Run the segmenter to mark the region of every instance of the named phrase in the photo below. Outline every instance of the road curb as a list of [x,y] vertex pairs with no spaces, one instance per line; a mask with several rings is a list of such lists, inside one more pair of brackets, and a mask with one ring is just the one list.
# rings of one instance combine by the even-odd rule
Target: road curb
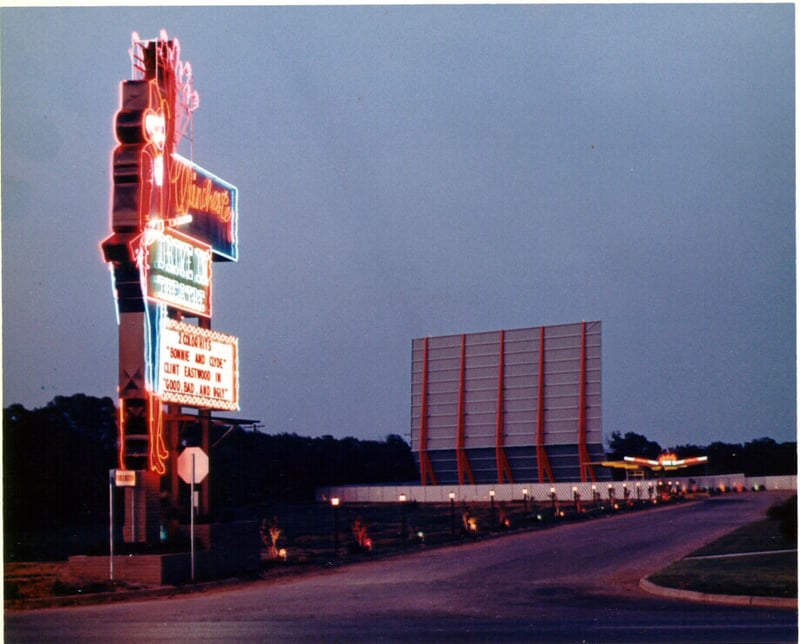
[[26,610],[91,605],[176,596],[202,592],[210,590],[229,588],[257,581],[250,579],[231,578],[230,579],[202,582],[191,584],[172,586],[158,586],[147,588],[96,593],[76,594],[25,599],[4,600],[4,610]]
[[735,595],[713,594],[661,586],[653,583],[646,576],[639,580],[639,587],[648,593],[668,598],[716,604],[773,608],[798,609],[798,598],[788,598]]

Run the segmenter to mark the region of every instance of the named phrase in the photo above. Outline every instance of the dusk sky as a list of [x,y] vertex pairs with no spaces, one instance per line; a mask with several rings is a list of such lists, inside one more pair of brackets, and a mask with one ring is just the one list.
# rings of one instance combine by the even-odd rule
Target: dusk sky
[[0,60],[2,75],[2,215],[3,405],[43,406],[57,395],[117,396],[117,327],[110,275],[97,244],[109,234],[110,164],[119,82],[131,77],[130,32],[154,39],[162,29],[180,40],[183,60],[191,62],[200,99],[192,150],[185,143],[180,152],[240,189],[240,262],[214,264],[213,328],[240,338],[241,417],[260,420],[264,432],[378,439],[397,433],[409,440],[412,338],[602,320],[602,434],[633,431],[667,446],[748,441],[765,435],[784,442],[796,436],[795,131],[794,5],[574,5],[0,9]]

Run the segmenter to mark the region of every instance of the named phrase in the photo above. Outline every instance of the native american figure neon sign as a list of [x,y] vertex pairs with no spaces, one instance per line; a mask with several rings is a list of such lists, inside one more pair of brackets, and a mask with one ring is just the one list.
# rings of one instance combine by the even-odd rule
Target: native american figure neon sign
[[[112,153],[111,220],[112,234],[101,243],[104,260],[111,264],[119,325],[120,469],[141,469],[164,475],[169,454],[163,436],[163,401],[177,399],[173,391],[165,397],[159,385],[167,379],[154,376],[166,318],[196,317],[211,320],[211,261],[238,261],[238,189],[176,153],[180,141],[192,131],[194,111],[199,107],[199,94],[194,88],[191,64],[181,60],[180,44],[162,30],[158,39],[143,40],[134,32],[130,51],[133,77],[120,83],[120,106],[113,123],[117,144]],[[200,408],[238,409],[238,376],[219,368],[213,376],[221,381],[212,384],[221,392],[220,382],[230,382],[226,396],[198,395],[181,398]],[[235,370],[237,360],[216,358],[222,363]]]

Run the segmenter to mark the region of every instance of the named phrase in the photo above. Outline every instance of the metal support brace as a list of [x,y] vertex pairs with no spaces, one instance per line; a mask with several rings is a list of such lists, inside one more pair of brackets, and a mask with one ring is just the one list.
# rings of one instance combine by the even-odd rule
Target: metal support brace
[[420,457],[420,465],[421,485],[425,486],[429,482],[433,485],[437,485],[437,481],[430,460],[427,449],[428,438],[427,433],[428,411],[427,407],[428,389],[428,368],[429,342],[427,337],[424,338],[423,361],[423,377],[421,397],[419,453]]

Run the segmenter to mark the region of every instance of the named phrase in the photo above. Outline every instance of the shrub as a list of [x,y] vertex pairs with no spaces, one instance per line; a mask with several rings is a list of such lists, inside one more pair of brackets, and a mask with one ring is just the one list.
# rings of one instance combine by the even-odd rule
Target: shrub
[[791,542],[796,543],[797,539],[797,525],[798,521],[797,508],[797,496],[794,495],[784,502],[770,507],[767,511],[768,519],[780,521],[779,529],[785,540]]

